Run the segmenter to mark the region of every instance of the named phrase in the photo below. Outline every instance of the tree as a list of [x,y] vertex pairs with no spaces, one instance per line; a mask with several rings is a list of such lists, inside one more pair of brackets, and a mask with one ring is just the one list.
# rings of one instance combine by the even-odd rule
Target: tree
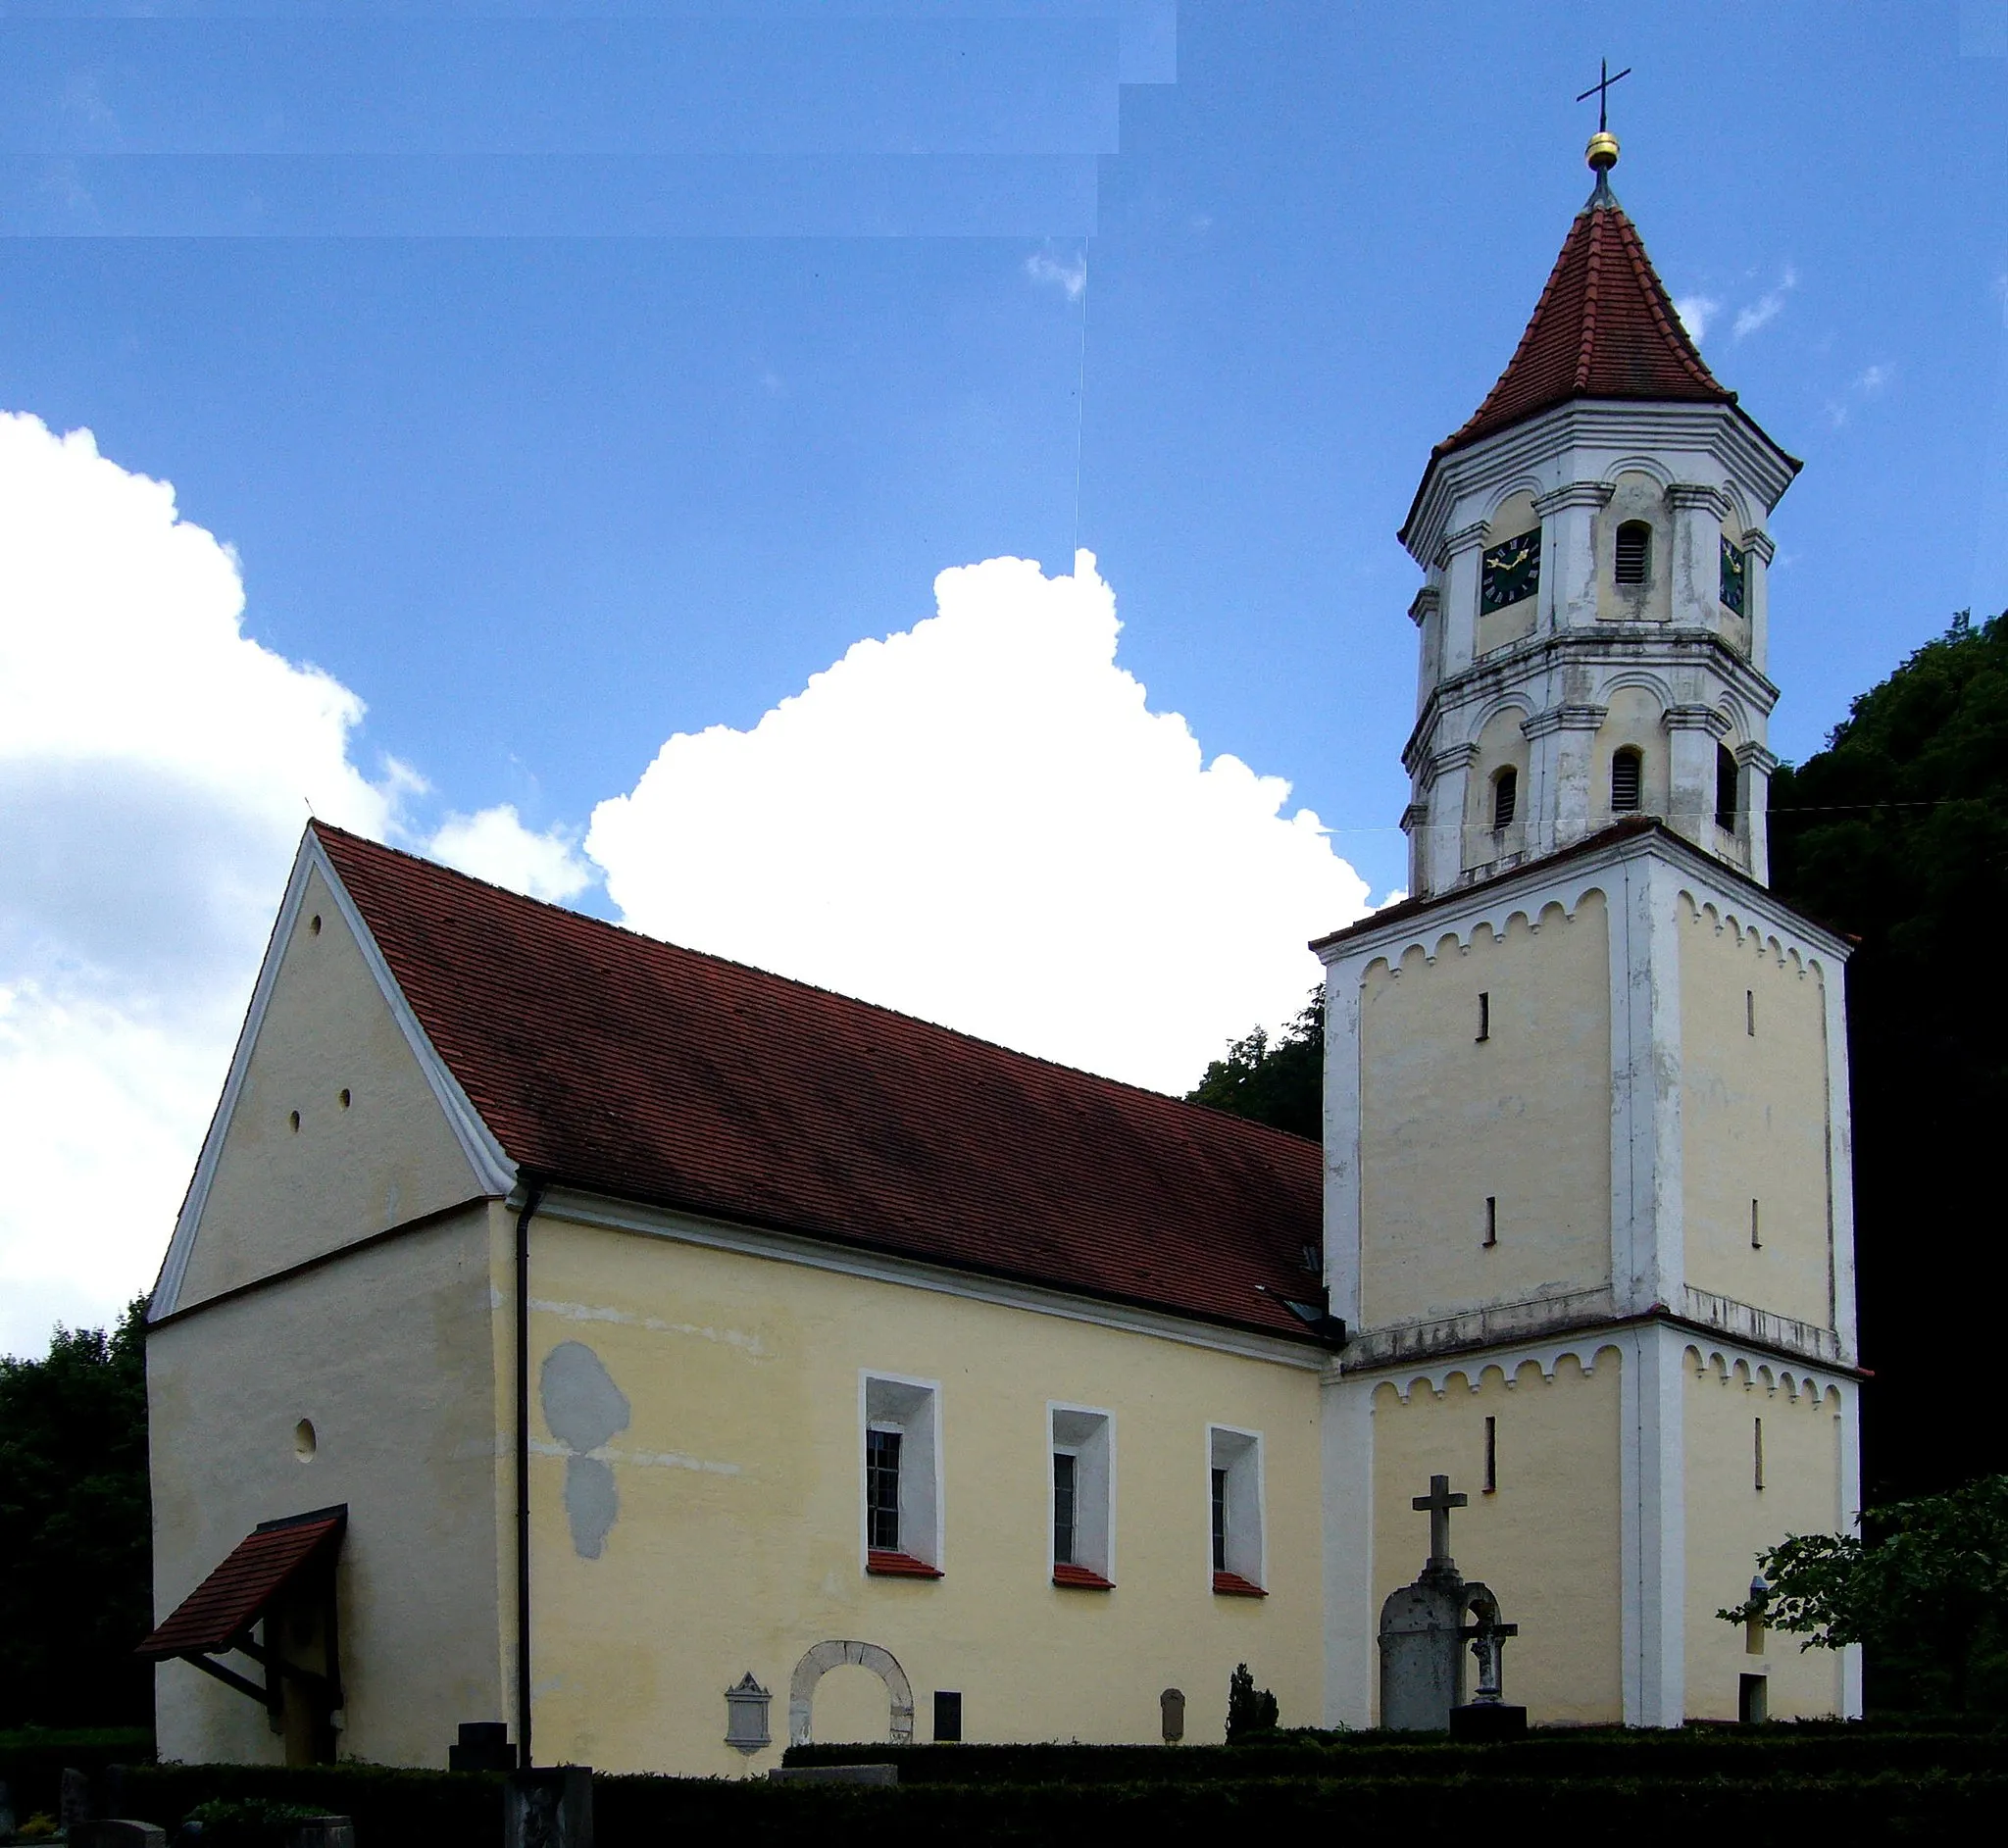
[[1260,1025],[1230,1047],[1225,1058],[1212,1061],[1187,1100],[1315,1139],[1322,1139],[1325,1002],[1323,986],[1313,989],[1305,1006],[1274,1043]]
[[[1993,1475],[1945,1493],[1901,1502],[1864,1516],[1865,1534],[1794,1534],[1758,1556],[1759,1572],[1770,1589],[1717,1617],[1741,1625],[1760,1620],[1773,1631],[1804,1636],[1803,1649],[1864,1644],[1900,1705],[1944,1705],[1963,1712],[1974,1702],[1977,1682],[2002,1681],[2003,1608],[2008,1608],[2008,1475]],[[2006,1683],[1983,1688],[1995,1705],[2008,1693]]]
[[142,1723],[151,1717],[151,1673],[131,1652],[150,1626],[150,1518],[144,1364],[144,1303],[134,1302],[114,1330],[57,1328],[45,1359],[0,1358],[0,1726],[33,1723],[54,1725]]
[[2008,968],[1998,923],[2008,912],[2008,612],[1976,627],[1961,614],[1944,635],[1917,650],[1883,681],[1857,699],[1822,753],[1774,776],[1771,797],[1772,885],[1787,902],[1860,941],[1847,973],[1863,1361],[1878,1376],[1864,1396],[1864,1442],[1873,1500],[1946,1488],[1979,1473],[2008,1472],[2008,1434],[1995,1420],[1944,1419],[1940,1410],[1992,1392],[1986,1343],[1945,1342],[1940,1332],[1953,1300],[1995,1301],[2008,1286],[2008,1247],[1997,1236],[1999,1191],[1991,1157],[2008,1103]]
[[1248,1666],[1243,1662],[1231,1673],[1226,1737],[1230,1744],[1252,1733],[1274,1729],[1279,1723],[1279,1703],[1272,1691],[1256,1689]]

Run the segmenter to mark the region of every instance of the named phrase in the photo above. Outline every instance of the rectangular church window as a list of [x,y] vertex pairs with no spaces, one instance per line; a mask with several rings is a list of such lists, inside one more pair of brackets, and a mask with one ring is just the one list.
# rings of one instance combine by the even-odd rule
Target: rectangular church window
[[935,1690],[933,1697],[933,1741],[937,1743],[961,1742],[963,1738],[962,1695],[959,1691]]
[[901,1550],[899,1507],[899,1466],[902,1432],[874,1428],[867,1432],[867,1498],[869,1544],[875,1550],[896,1552]]
[[1720,602],[1733,614],[1742,615],[1745,610],[1747,581],[1747,554],[1725,536],[1721,542]]
[[1211,1485],[1213,1590],[1230,1595],[1262,1596],[1265,1564],[1261,1440],[1257,1433],[1215,1426],[1208,1433]]
[[1482,1492],[1488,1494],[1495,1493],[1497,1488],[1497,1420],[1495,1416],[1486,1416],[1484,1423],[1484,1446],[1482,1483]]
[[938,1389],[932,1382],[867,1374],[862,1378],[863,1466],[865,1569],[870,1573],[939,1578],[941,1546],[937,1401]]
[[1509,606],[1534,594],[1538,587],[1541,531],[1538,526],[1486,549],[1481,555],[1481,612],[1487,613]]
[[1113,1419],[1109,1413],[1085,1408],[1052,1405],[1048,1409],[1052,1476],[1052,1575],[1054,1584],[1075,1589],[1107,1590],[1112,1584]]

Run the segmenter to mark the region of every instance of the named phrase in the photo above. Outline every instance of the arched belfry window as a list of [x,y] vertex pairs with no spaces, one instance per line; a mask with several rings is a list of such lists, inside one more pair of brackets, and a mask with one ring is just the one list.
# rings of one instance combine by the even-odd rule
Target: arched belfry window
[[1642,793],[1642,754],[1636,747],[1622,747],[1614,753],[1611,763],[1610,805],[1614,814],[1632,813],[1641,809]]
[[1652,531],[1647,521],[1627,521],[1618,526],[1615,537],[1615,581],[1621,585],[1635,586],[1647,583],[1650,573]]
[[1724,830],[1733,832],[1736,824],[1738,807],[1738,768],[1734,755],[1725,746],[1718,744],[1716,758],[1716,822]]
[[1513,824],[1517,811],[1517,770],[1506,768],[1498,772],[1493,780],[1492,793],[1492,828],[1502,831]]

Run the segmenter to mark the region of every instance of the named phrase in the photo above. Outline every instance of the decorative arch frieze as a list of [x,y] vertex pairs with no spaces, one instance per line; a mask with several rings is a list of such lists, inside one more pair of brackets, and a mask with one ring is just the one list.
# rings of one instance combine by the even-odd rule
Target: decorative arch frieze
[[1775,1396],[1782,1392],[1789,1403],[1805,1403],[1810,1409],[1839,1411],[1844,1399],[1840,1381],[1825,1372],[1750,1356],[1715,1345],[1689,1342],[1684,1351],[1686,1360],[1698,1377],[1713,1375],[1717,1383]]
[[863,1667],[878,1674],[885,1684],[889,1695],[889,1742],[899,1746],[913,1743],[914,1706],[910,1680],[894,1656],[881,1646],[855,1640],[830,1640],[814,1645],[798,1662],[791,1676],[789,1703],[789,1733],[791,1745],[805,1745],[812,1742],[811,1716],[816,1685],[830,1669],[847,1665]]
[[1557,922],[1573,922],[1584,898],[1593,893],[1608,900],[1608,874],[1602,870],[1583,874],[1581,879],[1544,892],[1505,898],[1459,921],[1454,928],[1443,929],[1439,921],[1418,920],[1417,930],[1397,943],[1388,943],[1360,969],[1362,982],[1377,967],[1398,975],[1402,962],[1412,951],[1420,950],[1431,966],[1449,945],[1459,954],[1467,953],[1477,930],[1487,929],[1495,942],[1503,938],[1516,917],[1535,933],[1553,913]]
[[1607,1354],[1621,1365],[1623,1352],[1616,1342],[1600,1335],[1547,1345],[1508,1350],[1504,1355],[1447,1357],[1431,1365],[1407,1367],[1377,1381],[1375,1387],[1390,1386],[1405,1406],[1418,1385],[1427,1385],[1436,1399],[1447,1397],[1449,1381],[1459,1377],[1471,1393],[1481,1392],[1487,1375],[1498,1374],[1509,1391],[1518,1384],[1521,1373],[1529,1366],[1538,1366],[1543,1382],[1551,1383],[1563,1359],[1575,1360],[1585,1377],[1591,1376]]
[[1827,977],[1826,959],[1816,947],[1782,938],[1770,921],[1746,921],[1734,911],[1710,899],[1697,897],[1691,888],[1682,886],[1678,897],[1687,908],[1689,922],[1708,924],[1718,935],[1733,931],[1735,945],[1769,957],[1781,968],[1792,967],[1801,977],[1812,973]]

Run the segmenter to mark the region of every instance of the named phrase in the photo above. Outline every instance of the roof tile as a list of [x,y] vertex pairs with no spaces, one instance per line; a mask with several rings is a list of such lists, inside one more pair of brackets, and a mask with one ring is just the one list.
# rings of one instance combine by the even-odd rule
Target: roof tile
[[512,1160],[543,1180],[1291,1337],[1308,1334],[1280,1298],[1308,1294],[1301,1250],[1320,1241],[1321,1153],[1316,1142],[989,1044],[909,1017],[542,904],[317,823],[316,831],[427,1033]]

